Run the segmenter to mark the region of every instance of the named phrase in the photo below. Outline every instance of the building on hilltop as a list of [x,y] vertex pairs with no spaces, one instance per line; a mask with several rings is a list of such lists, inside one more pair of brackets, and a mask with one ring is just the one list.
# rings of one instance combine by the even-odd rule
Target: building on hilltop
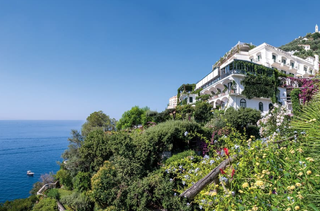
[[[241,43],[240,42],[235,46],[222,58],[212,67],[212,71],[197,83],[195,90],[202,89],[200,93],[201,95],[206,94],[212,95],[208,102],[215,108],[222,108],[233,107],[237,109],[241,107],[247,107],[259,110],[266,113],[273,106],[271,98],[255,98],[249,99],[242,95],[244,87],[241,83],[248,71],[254,73],[255,69],[249,70],[248,67],[251,66],[260,67],[271,71],[272,73],[275,67],[279,72],[292,76],[290,77],[308,77],[315,74],[319,71],[319,59],[318,55],[304,59],[293,55],[280,49],[265,43],[255,47],[251,48],[249,44]],[[290,90],[283,87],[278,87],[279,93],[278,91],[277,101],[291,109],[291,103],[289,95]],[[291,83],[289,79],[284,83]]]
[[303,47],[305,51],[307,51],[311,49],[310,46],[311,45],[299,45],[297,46]]
[[319,32],[318,29],[318,25],[316,24],[315,28],[315,32]]

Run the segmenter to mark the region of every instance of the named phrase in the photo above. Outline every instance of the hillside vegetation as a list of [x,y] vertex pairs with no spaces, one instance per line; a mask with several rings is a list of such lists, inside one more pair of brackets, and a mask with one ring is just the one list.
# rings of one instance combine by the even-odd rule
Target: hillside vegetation
[[[320,33],[307,33],[305,37],[300,37],[286,44],[279,47],[281,49],[285,51],[298,51],[293,54],[304,59],[308,57],[309,56],[314,56],[314,54],[320,55]],[[299,46],[301,45],[310,45],[310,50],[306,51],[303,46]]]

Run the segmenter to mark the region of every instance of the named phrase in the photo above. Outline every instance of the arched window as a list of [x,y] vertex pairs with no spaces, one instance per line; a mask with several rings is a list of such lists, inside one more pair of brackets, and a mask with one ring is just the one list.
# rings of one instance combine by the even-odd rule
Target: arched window
[[245,108],[246,108],[246,100],[245,99],[241,99],[240,102],[240,107]]
[[273,108],[273,104],[271,102],[269,105],[269,110],[272,110]]
[[261,102],[259,102],[259,109],[262,113],[263,111],[263,103]]

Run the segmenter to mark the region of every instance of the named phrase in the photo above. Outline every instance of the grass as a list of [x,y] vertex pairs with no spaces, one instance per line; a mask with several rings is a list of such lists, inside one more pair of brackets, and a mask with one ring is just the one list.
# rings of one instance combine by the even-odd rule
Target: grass
[[72,194],[72,191],[59,188],[60,189],[57,189],[60,195],[60,199],[61,198],[68,195]]

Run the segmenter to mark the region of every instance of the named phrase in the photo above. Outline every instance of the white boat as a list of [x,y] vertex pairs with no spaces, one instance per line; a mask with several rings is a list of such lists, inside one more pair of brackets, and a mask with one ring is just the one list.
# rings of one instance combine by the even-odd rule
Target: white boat
[[34,172],[31,172],[29,169],[27,172],[28,177],[29,176],[33,176],[34,174]]

